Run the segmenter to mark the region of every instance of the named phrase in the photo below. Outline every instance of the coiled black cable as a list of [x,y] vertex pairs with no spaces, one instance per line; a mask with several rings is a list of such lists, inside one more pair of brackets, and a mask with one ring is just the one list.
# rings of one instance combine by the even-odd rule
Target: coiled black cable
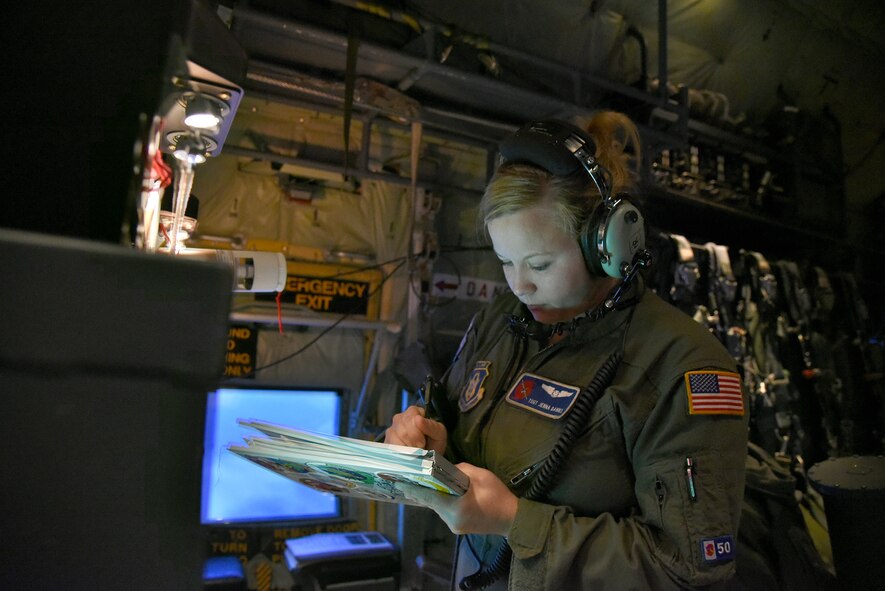
[[[550,453],[541,466],[537,475],[524,497],[530,500],[542,500],[555,483],[563,464],[572,450],[574,441],[579,437],[596,403],[613,380],[622,358],[622,353],[618,350],[606,360],[589,385],[575,403],[564,426],[563,431]],[[459,590],[464,591],[473,591],[482,589],[492,584],[503,574],[510,562],[512,550],[506,540],[489,566],[473,574],[463,578],[459,583]]]

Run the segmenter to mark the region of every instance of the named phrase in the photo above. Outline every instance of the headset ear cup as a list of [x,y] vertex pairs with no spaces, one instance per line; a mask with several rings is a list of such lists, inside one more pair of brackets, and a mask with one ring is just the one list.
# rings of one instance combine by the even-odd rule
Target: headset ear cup
[[645,221],[641,212],[625,195],[617,200],[616,204],[608,214],[604,222],[605,226],[601,234],[603,252],[599,253],[600,263],[606,274],[611,277],[620,278],[624,277],[624,269],[632,265],[634,257],[638,251],[645,248],[646,236]]
[[607,215],[607,209],[601,201],[588,218],[580,232],[579,237],[579,245],[587,268],[591,276],[601,277],[605,277],[606,273],[602,266],[596,241],[598,233],[599,225],[604,222]]
[[646,246],[646,228],[643,214],[624,194],[616,201],[616,205],[610,209],[601,203],[597,206],[580,235],[580,244],[586,265],[592,275],[602,277],[608,276],[621,279],[624,275],[621,269],[626,265],[632,264],[634,255]]

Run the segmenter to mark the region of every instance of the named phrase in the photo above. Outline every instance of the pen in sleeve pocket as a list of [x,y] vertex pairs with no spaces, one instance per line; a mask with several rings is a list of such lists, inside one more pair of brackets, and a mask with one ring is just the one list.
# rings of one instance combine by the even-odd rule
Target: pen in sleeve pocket
[[691,501],[696,502],[697,500],[697,493],[695,479],[695,470],[696,468],[694,460],[690,457],[685,457],[685,465],[686,481],[687,481],[689,497]]

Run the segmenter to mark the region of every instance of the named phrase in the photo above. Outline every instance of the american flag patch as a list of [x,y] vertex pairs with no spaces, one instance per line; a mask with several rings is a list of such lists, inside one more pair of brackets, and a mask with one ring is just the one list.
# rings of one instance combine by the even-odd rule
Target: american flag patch
[[688,397],[689,414],[720,414],[743,415],[745,411],[739,375],[735,373],[716,371],[692,371],[685,374],[686,389]]

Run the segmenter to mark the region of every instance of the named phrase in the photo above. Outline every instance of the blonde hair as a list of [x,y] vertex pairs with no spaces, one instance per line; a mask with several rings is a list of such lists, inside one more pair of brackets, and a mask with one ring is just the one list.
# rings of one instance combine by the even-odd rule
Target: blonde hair
[[[482,234],[487,237],[487,225],[492,219],[538,205],[549,205],[557,223],[564,231],[576,236],[601,200],[598,190],[584,170],[568,176],[555,176],[543,169],[530,164],[516,163],[504,163],[496,171],[486,188],[478,208],[477,222],[481,225]],[[595,159],[610,173],[609,181],[613,194],[630,190],[635,187],[639,163],[640,147],[639,132],[634,123],[624,114],[611,111],[602,111],[595,114],[580,126],[591,136],[596,145]],[[636,158],[631,158],[627,148],[631,148]]]

